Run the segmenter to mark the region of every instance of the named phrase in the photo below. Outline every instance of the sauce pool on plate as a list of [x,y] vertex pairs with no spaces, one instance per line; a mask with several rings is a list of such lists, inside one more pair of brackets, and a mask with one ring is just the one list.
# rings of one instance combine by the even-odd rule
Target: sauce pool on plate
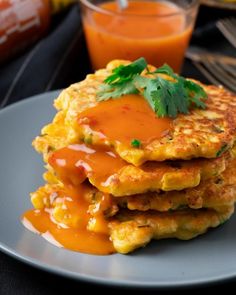
[[[22,217],[22,222],[27,229],[39,234],[48,241],[56,246],[83,253],[86,253],[98,255],[106,255],[114,253],[115,251],[111,241],[109,239],[107,223],[104,218],[101,212],[98,211],[93,217],[88,211],[90,204],[85,199],[84,194],[86,194],[86,189],[82,186],[78,186],[76,189],[71,187],[66,187],[64,191],[54,192],[50,197],[56,198],[55,201],[62,204],[62,210],[53,214],[53,208],[55,205],[50,204],[50,208],[27,210]],[[94,232],[87,230],[87,226],[91,222],[98,232]],[[101,205],[103,207],[108,205],[109,199],[104,198]],[[58,219],[62,219],[60,223]],[[57,221],[55,218],[57,215]]]

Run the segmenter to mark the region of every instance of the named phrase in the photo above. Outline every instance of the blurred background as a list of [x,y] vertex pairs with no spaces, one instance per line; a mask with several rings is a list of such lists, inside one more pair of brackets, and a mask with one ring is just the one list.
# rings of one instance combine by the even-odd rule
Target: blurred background
[[[86,47],[85,40],[81,23],[81,17],[79,1],[73,0],[0,0],[0,108],[24,98],[40,93],[56,89],[60,89],[66,87],[70,84],[84,78],[86,74],[92,70]],[[206,49],[212,52],[224,53],[231,56],[235,56],[235,48],[229,43],[216,26],[216,21],[223,18],[234,16],[236,11],[236,0],[202,0],[190,44]],[[199,79],[204,82],[208,82],[205,76],[201,74],[189,60],[185,59],[182,69],[182,75]]]
[[39,93],[55,89],[59,89],[65,87],[75,81],[82,79],[89,70],[89,63],[83,36],[80,18],[79,6],[77,1],[69,0],[0,0],[0,103],[1,107],[26,97]]

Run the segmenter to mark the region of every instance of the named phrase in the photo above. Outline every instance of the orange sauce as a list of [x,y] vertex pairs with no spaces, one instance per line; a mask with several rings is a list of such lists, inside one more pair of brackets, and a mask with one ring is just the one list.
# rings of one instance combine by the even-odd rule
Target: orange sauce
[[[23,216],[22,221],[25,226],[32,231],[42,235],[46,239],[53,244],[59,247],[63,247],[75,251],[92,254],[101,255],[107,255],[115,252],[112,243],[109,239],[107,223],[102,214],[102,212],[98,212],[93,216],[88,213],[88,209],[89,205],[84,198],[82,194],[87,192],[80,187],[77,191],[70,188],[63,192],[57,192],[57,197],[55,202],[63,202],[63,210],[65,210],[65,215],[68,219],[72,218],[74,221],[73,225],[67,226],[65,222],[56,222],[55,218],[52,215],[52,209],[32,210],[27,211]],[[90,222],[97,223],[101,232],[94,232],[87,230],[87,224]]]
[[84,144],[74,144],[56,151],[50,156],[48,162],[53,168],[56,172],[58,176],[63,182],[67,184],[71,184],[77,186],[81,183],[88,177],[93,177],[96,182],[100,185],[108,179],[112,175],[120,170],[126,163],[116,154],[109,150],[96,148],[96,149],[88,147]]
[[[23,222],[26,227],[40,234],[46,239],[58,246],[84,253],[97,254],[101,255],[108,254],[115,252],[112,243],[109,239],[109,234],[108,223],[104,215],[107,209],[111,209],[112,203],[109,195],[104,194],[93,210],[91,210],[91,204],[86,197],[87,189],[86,184],[82,184],[88,176],[92,176],[101,186],[112,175],[120,170],[127,163],[111,150],[106,147],[89,147],[84,144],[73,144],[53,152],[50,156],[48,161],[64,184],[65,188],[54,192],[48,197],[50,201],[50,209],[35,210],[31,210],[25,213],[23,217]],[[83,112],[78,119],[78,124],[86,124],[92,129],[101,133],[101,136],[130,145],[133,139],[139,139],[144,145],[154,139],[160,138],[173,127],[171,118],[158,118],[152,110],[147,102],[141,96],[135,95],[127,95],[120,98],[100,103],[96,106]],[[55,216],[54,210],[55,205],[61,209],[59,216]]]
[[88,230],[79,230],[75,228],[65,228],[53,222],[50,217],[50,214],[42,210],[29,210],[24,214],[22,222],[27,228],[40,234],[46,239],[53,244],[59,247],[63,247],[67,249],[84,253],[99,255],[106,255],[114,253],[115,251],[112,244],[107,235],[103,235],[87,231]]
[[173,121],[170,117],[160,118],[158,117],[144,98],[138,95],[125,95],[120,98],[108,100],[100,103],[94,107],[86,110],[80,114],[78,122],[81,125],[89,126],[92,130],[100,133],[102,138],[103,137],[131,146],[132,140],[137,139],[141,142],[142,146],[147,144],[154,139],[159,139],[164,136],[167,132],[171,130]]
[[[176,5],[166,2],[144,1],[129,1],[129,5],[126,9],[120,10],[116,2],[112,1],[98,5],[101,8],[116,13],[111,15],[103,13],[87,11],[83,18],[83,22],[88,48],[93,66],[96,69],[104,67],[110,60],[118,58],[121,59],[135,60],[141,56],[145,57],[149,63],[159,67],[165,62],[169,64],[176,72],[180,71],[185,52],[193,29],[193,20],[191,25],[186,25],[186,17]],[[173,15],[163,17],[163,16],[169,14]]]

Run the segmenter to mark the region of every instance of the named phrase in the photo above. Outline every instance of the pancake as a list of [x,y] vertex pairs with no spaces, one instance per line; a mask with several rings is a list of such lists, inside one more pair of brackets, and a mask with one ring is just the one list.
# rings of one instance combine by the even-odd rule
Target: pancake
[[236,160],[234,160],[229,162],[226,170],[220,175],[205,181],[203,181],[196,187],[178,191],[173,191],[165,192],[140,194],[127,197],[115,198],[117,205],[128,208],[130,210],[138,210],[140,211],[155,210],[163,212],[188,207],[193,209],[206,208],[210,208],[220,212],[224,211],[225,206],[226,207],[232,206],[236,200]]
[[111,239],[117,252],[124,254],[131,252],[138,248],[143,247],[151,241],[151,239],[156,239],[177,238],[183,240],[188,240],[206,232],[210,228],[216,227],[228,220],[234,211],[234,206],[230,206],[226,211],[220,213],[210,209],[200,209],[196,210],[192,209],[188,209],[169,212],[164,212],[160,213],[155,211],[142,212],[125,210],[115,216],[113,222],[109,222]]
[[[149,193],[138,195],[128,197],[116,198],[115,203],[121,207],[125,207],[131,210],[136,210],[143,211],[154,210],[162,212],[173,210],[177,210],[188,207],[193,209],[206,208],[211,208],[219,212],[224,211],[225,207],[232,206],[236,200],[236,186],[223,185],[219,185],[219,183],[211,181],[211,183],[205,182],[201,184],[196,188],[191,189],[187,189],[183,191],[174,191],[163,193]],[[216,181],[220,181],[220,177],[219,180],[217,178]]]
[[76,186],[88,179],[90,183],[103,192],[111,194],[115,196],[123,196],[144,193],[150,191],[159,191],[160,189],[165,191],[176,190],[180,190],[191,187],[197,186],[201,180],[205,180],[217,176],[225,170],[226,164],[232,157],[228,152],[218,158],[212,159],[197,159],[189,161],[183,161],[147,162],[138,167],[132,165],[127,163],[114,153],[108,150],[100,150],[89,147],[83,144],[76,144],[52,152],[48,159],[50,166],[48,167],[51,172],[55,173],[60,180],[65,183]]
[[[75,143],[82,141],[94,145],[101,145],[112,146],[115,150],[124,160],[137,166],[147,161],[158,161],[182,159],[187,160],[200,157],[209,158],[215,158],[233,146],[236,134],[236,119],[235,115],[236,107],[236,96],[221,87],[201,85],[207,93],[206,108],[205,110],[195,108],[190,110],[189,114],[180,114],[168,124],[165,123],[168,128],[162,132],[161,137],[157,139],[150,136],[149,140],[145,142],[138,148],[131,145],[129,140],[124,141],[123,139],[116,138],[117,134],[115,133],[111,135],[110,124],[110,119],[118,125],[125,119],[125,115],[116,117],[116,112],[113,112],[111,118],[106,118],[105,122],[101,123],[101,118],[104,118],[103,114],[97,109],[100,104],[106,105],[117,103],[126,105],[126,97],[124,96],[118,99],[105,102],[98,102],[97,97],[101,84],[106,77],[111,74],[111,70],[118,65],[128,63],[123,61],[114,61],[107,65],[107,69],[98,70],[95,74],[89,75],[84,81],[75,84],[64,90],[55,101],[55,106],[58,112],[51,124],[43,128],[41,136],[36,138],[33,144],[38,151],[43,153],[46,159],[48,151],[54,150]],[[132,105],[145,104],[143,97],[131,98],[136,101]],[[100,127],[108,126],[106,130],[101,132]],[[143,129],[151,131],[154,125],[151,128],[149,123],[149,128]],[[125,132],[129,132],[129,128],[126,128]],[[159,118],[160,119],[163,124],[163,118]],[[90,120],[92,115],[93,120]]]
[[[46,208],[46,212],[51,212],[52,219],[62,227],[77,228],[83,227],[92,232],[103,234],[109,234],[111,238],[116,251],[120,253],[127,253],[132,251],[137,248],[144,246],[152,239],[177,238],[187,240],[205,232],[208,228],[217,226],[223,223],[230,217],[234,210],[235,192],[235,187],[225,186],[216,194],[212,198],[208,195],[201,195],[203,201],[200,206],[193,206],[194,209],[187,208],[162,212],[151,210],[144,212],[136,210],[120,209],[118,206],[120,198],[111,198],[111,196],[103,194],[90,186],[83,186],[83,201],[79,195],[75,195],[73,192],[68,194],[68,190],[64,190],[63,186],[50,184],[40,188],[33,194],[31,199],[34,206],[39,210]],[[166,200],[163,198],[159,208],[164,207]],[[205,206],[209,208],[201,208]]]

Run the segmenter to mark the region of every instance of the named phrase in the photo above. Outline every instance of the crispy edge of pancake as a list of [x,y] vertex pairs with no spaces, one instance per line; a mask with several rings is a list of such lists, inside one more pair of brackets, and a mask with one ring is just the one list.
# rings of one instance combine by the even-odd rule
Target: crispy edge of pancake
[[[220,150],[230,148],[234,144],[236,133],[236,120],[234,114],[236,110],[236,96],[221,87],[202,85],[199,81],[198,83],[204,87],[209,96],[207,102],[208,109],[204,110],[198,109],[192,109],[188,115],[178,115],[174,122],[174,131],[161,139],[153,142],[148,145],[143,149],[139,149],[106,140],[105,143],[109,145],[114,145],[119,155],[128,162],[138,165],[150,160],[162,161],[168,159],[189,159],[198,157],[215,158]],[[88,132],[78,127],[78,116],[84,110],[97,104],[96,95],[99,86],[107,75],[109,75],[114,67],[121,64],[127,64],[127,61],[116,60],[109,63],[106,69],[99,70],[94,74],[89,74],[84,81],[72,85],[63,91],[55,102],[55,106],[59,111],[54,120],[53,124],[43,128],[42,135],[48,137],[48,142],[56,144],[63,145],[62,142],[66,145],[77,142],[82,139],[91,141],[91,130]],[[59,121],[64,121],[61,133],[63,133],[62,140],[52,140],[53,132],[52,130]],[[33,145],[39,150],[47,150],[49,147],[45,141],[41,143],[41,149],[37,138]],[[104,139],[101,143],[94,133],[93,143],[99,144],[104,144]],[[68,134],[64,134],[64,129],[66,129]],[[57,149],[59,146],[53,147]]]
[[222,224],[230,218],[234,211],[234,206],[230,206],[226,211],[220,213],[210,209],[199,209],[197,210],[191,209],[160,213],[158,212],[150,211],[142,213],[141,212],[125,210],[114,217],[112,222],[109,223],[110,231],[110,237],[117,252],[124,254],[131,252],[138,248],[146,246],[152,239],[158,239],[175,238],[183,240],[188,240],[206,232],[210,228],[214,228]]
[[145,193],[151,191],[157,191],[161,190],[165,191],[180,190],[198,186],[201,181],[220,175],[226,168],[226,164],[229,160],[229,155],[227,154],[219,158],[208,160],[210,159],[201,159],[188,161],[168,162],[163,162],[159,163],[155,162],[146,162],[143,166],[139,167],[128,165],[124,167],[116,173],[109,177],[106,182],[101,184],[92,177],[89,177],[89,181],[100,190],[118,197]]
[[162,194],[154,193],[149,193],[145,194],[126,197],[118,198],[114,201],[119,207],[123,208],[127,208],[130,210],[146,211],[151,210],[162,212],[173,210],[177,210],[188,207],[194,209],[209,208],[213,209],[218,212],[223,212],[227,206],[233,205],[236,200],[235,198],[236,194],[236,185],[232,186],[224,186],[218,189],[214,186],[209,186],[200,190],[200,188],[196,189],[191,189],[183,191],[173,191],[166,193]]
[[196,187],[179,191],[159,192],[142,194],[119,198],[115,198],[117,205],[122,207],[126,207],[131,210],[137,210],[142,211],[153,210],[162,211],[175,210],[186,206],[193,209],[206,208],[211,208],[217,211],[221,212],[225,206],[232,205],[236,200],[235,198],[236,194],[236,159],[230,161],[223,173],[208,180],[203,181]]

